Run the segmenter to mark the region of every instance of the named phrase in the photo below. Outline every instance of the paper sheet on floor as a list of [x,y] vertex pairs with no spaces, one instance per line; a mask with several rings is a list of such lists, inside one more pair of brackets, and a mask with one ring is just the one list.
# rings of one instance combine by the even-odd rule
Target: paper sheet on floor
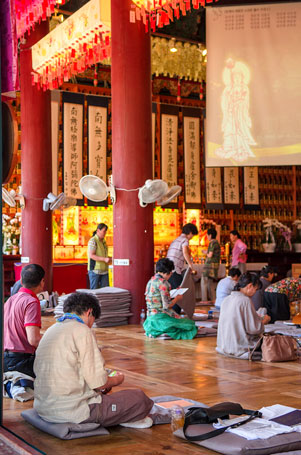
[[[228,432],[235,434],[248,440],[263,439],[267,439],[271,437],[279,434],[290,433],[294,431],[293,428],[283,425],[261,418],[257,418],[239,427],[226,430]],[[212,425],[216,428],[220,428],[226,425],[231,425],[241,421],[246,420],[246,416],[242,416],[234,419],[224,420],[222,425],[218,423]]]

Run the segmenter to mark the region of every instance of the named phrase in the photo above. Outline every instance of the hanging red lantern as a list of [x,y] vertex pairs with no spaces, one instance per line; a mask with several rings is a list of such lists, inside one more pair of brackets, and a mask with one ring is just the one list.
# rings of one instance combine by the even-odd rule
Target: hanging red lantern
[[202,6],[206,6],[207,3],[212,3],[220,0],[132,0],[134,9],[136,9],[135,14],[131,10],[130,15],[130,21],[135,23],[135,20],[142,20],[145,25],[145,31],[148,32],[148,22],[152,30],[154,33],[156,27],[160,28],[168,24],[174,20],[174,15],[178,20],[180,11],[185,16],[187,12],[191,10],[192,5],[194,9],[198,9]]
[[98,80],[97,65],[95,65],[94,76],[93,84],[95,88],[96,86],[97,88]]
[[177,90],[177,102],[180,102],[181,100],[181,91],[180,78],[178,79]]
[[199,94],[200,100],[202,100],[204,95],[203,80],[200,85],[200,96]]

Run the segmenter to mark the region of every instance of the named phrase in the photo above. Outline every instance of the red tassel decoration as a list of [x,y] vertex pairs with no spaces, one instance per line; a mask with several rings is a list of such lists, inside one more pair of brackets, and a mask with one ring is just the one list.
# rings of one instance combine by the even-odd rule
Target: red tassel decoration
[[95,65],[94,76],[93,84],[95,88],[96,86],[97,88],[98,81],[97,66],[98,65]]
[[177,102],[180,102],[181,100],[181,90],[180,79],[178,79],[177,90]]
[[203,99],[204,91],[203,84],[203,80],[200,85],[200,95],[199,96],[201,101]]

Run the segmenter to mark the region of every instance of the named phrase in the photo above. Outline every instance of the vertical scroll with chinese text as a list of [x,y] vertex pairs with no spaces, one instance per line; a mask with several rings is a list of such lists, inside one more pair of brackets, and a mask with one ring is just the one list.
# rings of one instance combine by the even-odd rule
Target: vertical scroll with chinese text
[[82,199],[82,195],[79,189],[79,181],[83,174],[83,126],[84,104],[84,96],[82,95],[70,93],[63,93],[63,190],[66,195],[70,197],[74,197],[78,199]]
[[88,173],[97,176],[107,182],[107,121],[108,99],[104,97],[98,97],[91,96],[87,97],[88,111]]
[[185,180],[185,200],[186,204],[201,204],[200,170],[200,125],[199,110],[193,110],[196,111],[194,116],[189,115],[184,108],[183,113],[184,117],[183,121],[184,137],[184,158]]

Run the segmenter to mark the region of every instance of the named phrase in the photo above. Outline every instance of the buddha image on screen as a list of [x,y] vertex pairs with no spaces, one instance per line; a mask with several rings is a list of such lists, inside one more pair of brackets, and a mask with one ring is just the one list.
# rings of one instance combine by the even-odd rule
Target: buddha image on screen
[[256,142],[252,136],[251,131],[252,122],[249,113],[249,90],[248,86],[250,78],[250,72],[247,66],[241,62],[228,59],[223,72],[223,81],[225,85],[221,98],[221,105],[223,116],[222,124],[223,138],[223,145],[216,150],[216,154],[223,158],[233,158],[238,161],[244,161],[251,157],[255,156],[250,147],[252,145],[256,145]]

